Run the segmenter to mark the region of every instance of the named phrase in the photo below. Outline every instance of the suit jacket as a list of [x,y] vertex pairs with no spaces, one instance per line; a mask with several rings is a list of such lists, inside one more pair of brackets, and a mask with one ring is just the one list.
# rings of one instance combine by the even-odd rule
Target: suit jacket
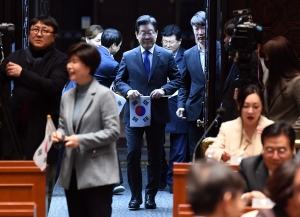
[[[169,98],[168,102],[170,114],[170,118],[171,120],[170,122],[166,124],[165,132],[168,133],[187,133],[188,126],[188,122],[185,120],[178,118],[176,114],[177,106],[178,102],[177,97],[177,95],[170,98]],[[183,71],[183,58],[185,50],[185,49],[180,46],[176,56],[175,59],[176,62],[180,72],[181,74]]]
[[[230,152],[234,152],[240,155],[242,155],[249,146],[245,146],[245,144],[241,144],[243,126],[242,128],[242,120],[240,117],[234,120],[222,123],[216,141],[207,149],[206,154],[211,153],[214,160],[220,161],[224,150],[226,150]],[[253,155],[258,155],[262,153],[263,147],[261,141],[261,135],[256,134],[254,144],[251,144],[251,146],[254,146],[253,151]],[[266,127],[274,122],[262,116],[261,115],[258,125],[264,127]],[[250,156],[245,156],[248,157]]]
[[243,178],[244,180],[244,192],[250,192],[255,190],[258,191],[262,192],[264,191],[264,187],[268,177],[269,177],[269,172],[265,164],[264,163],[262,154],[257,156],[255,156],[243,159],[240,164],[239,167],[238,171]]
[[[179,91],[178,96],[178,108],[185,108],[187,120],[189,121],[193,121],[197,120],[200,116],[202,112],[202,102],[204,102],[205,90],[205,83],[206,79],[202,67],[200,60],[200,56],[199,52],[198,45],[195,46],[184,52],[183,63],[182,85]],[[217,42],[217,50],[216,63],[217,65],[216,80],[219,80],[219,76],[220,70],[219,71],[220,63],[219,59],[220,55],[220,44],[221,43]],[[216,88],[218,91],[218,84]]]
[[[59,109],[62,90],[68,78],[68,73],[66,69],[67,61],[67,56],[56,49],[53,46],[44,56],[42,61],[34,73],[33,68],[33,62],[30,50],[20,50],[10,54],[2,63],[0,67],[0,82],[4,84],[12,80],[14,81],[14,87],[11,98],[9,102],[9,108],[12,119],[11,125],[12,123],[17,131],[22,111],[22,106],[25,99],[27,99],[28,107],[27,105],[28,111],[27,115],[28,121],[25,144],[25,155],[27,160],[32,160],[34,153],[42,142],[45,135],[45,128],[48,114],[50,114],[56,127],[58,123]],[[11,156],[13,146],[6,120],[4,121],[3,130],[3,143],[3,155],[7,156]],[[18,78],[7,76],[5,70],[6,66],[9,61],[16,63],[22,67],[21,75]],[[52,148],[48,154],[47,163],[56,163],[58,158],[58,150],[53,148]]]
[[75,130],[73,130],[73,115],[76,92],[76,88],[73,88],[63,94],[61,103],[61,107],[58,131],[65,135],[69,136],[77,133],[79,145],[78,149],[66,148],[63,157],[58,184],[68,190],[73,167],[76,171],[78,189],[83,189],[111,184],[119,183],[119,178],[118,161],[116,147],[116,140],[118,139],[120,131],[118,111],[114,95],[112,91],[101,85],[94,79],[90,85],[85,97],[80,111],[78,115]]
[[[155,45],[153,55],[152,63],[149,78],[147,77],[142,58],[141,47],[139,46],[131,50],[124,53],[122,58],[117,76],[115,81],[118,91],[125,97],[127,96],[127,92],[132,89],[138,91],[145,96],[149,96],[154,89],[164,88],[167,95],[173,94],[180,86],[180,74],[176,63],[173,57],[172,53],[159,46]],[[168,105],[168,100],[165,96],[160,98],[151,100],[151,122],[159,124],[164,124],[170,121]],[[130,123],[129,103],[126,103],[123,120],[126,123]],[[169,77],[170,83],[166,82]]]
[[101,57],[101,61],[100,64],[95,73],[94,76],[99,83],[109,88],[114,80],[115,80],[115,78],[119,68],[119,63],[112,57],[107,49],[102,46],[100,46],[97,48],[100,53]]
[[300,110],[299,112],[300,104],[300,75],[292,79],[282,78],[280,82],[281,82],[282,92],[278,84],[274,91],[274,96],[266,107],[267,115],[271,120],[278,121],[283,121],[293,127],[295,131],[296,135],[296,139],[300,139]]

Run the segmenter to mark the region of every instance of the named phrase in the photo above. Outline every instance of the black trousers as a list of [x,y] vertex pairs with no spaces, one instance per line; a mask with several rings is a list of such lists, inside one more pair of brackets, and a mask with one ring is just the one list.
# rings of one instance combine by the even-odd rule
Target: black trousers
[[[192,161],[193,153],[196,145],[202,136],[204,132],[204,128],[202,127],[197,127],[197,122],[195,121],[189,121],[188,124],[188,134],[189,148],[188,153],[189,151],[189,160]],[[197,150],[196,153],[196,159],[200,158],[200,152],[201,145],[200,145]]]
[[114,185],[108,185],[79,190],[78,191],[77,185],[76,172],[74,169],[72,172],[69,189],[65,191],[67,202],[69,214],[70,217],[111,217],[112,212],[112,208],[111,206],[112,202],[113,190]]
[[141,157],[141,146],[144,132],[146,134],[147,148],[148,159],[147,172],[147,183],[145,191],[145,195],[151,195],[155,197],[158,190],[159,183],[161,170],[161,161],[163,149],[164,140],[165,132],[165,124],[151,124],[151,126],[145,127],[131,127],[126,123],[127,152],[127,169],[128,181],[130,188],[132,196],[136,196],[140,197],[142,194],[142,175],[140,163]]

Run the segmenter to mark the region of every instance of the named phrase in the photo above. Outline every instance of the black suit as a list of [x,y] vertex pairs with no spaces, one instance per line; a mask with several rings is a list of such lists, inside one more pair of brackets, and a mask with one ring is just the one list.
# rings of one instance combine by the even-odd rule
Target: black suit
[[243,159],[239,166],[238,172],[240,173],[244,180],[245,181],[244,192],[250,192],[255,190],[258,191],[263,192],[264,190],[265,184],[269,176],[269,172],[264,162],[262,154],[257,156],[249,157],[250,158]]

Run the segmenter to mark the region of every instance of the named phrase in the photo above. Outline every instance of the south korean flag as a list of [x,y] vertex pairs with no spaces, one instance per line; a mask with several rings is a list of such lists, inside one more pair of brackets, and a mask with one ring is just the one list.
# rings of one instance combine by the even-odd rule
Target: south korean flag
[[129,99],[130,109],[130,127],[141,127],[150,126],[151,120],[151,101],[150,96],[142,96],[138,99]]
[[120,115],[121,112],[126,102],[126,99],[123,97],[115,93],[114,92],[116,100],[116,101],[118,108],[118,114]]

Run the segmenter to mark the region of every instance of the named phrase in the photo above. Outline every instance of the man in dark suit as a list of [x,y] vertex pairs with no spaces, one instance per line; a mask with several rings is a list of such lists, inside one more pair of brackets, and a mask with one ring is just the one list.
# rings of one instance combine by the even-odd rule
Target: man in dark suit
[[[176,116],[177,104],[177,91],[173,96],[168,99],[171,122],[167,123],[165,131],[166,133],[170,133],[170,146],[169,165],[167,165],[165,149],[163,147],[162,169],[160,181],[159,189],[164,189],[168,184],[169,188],[169,192],[173,194],[173,162],[186,162],[186,153],[188,142],[188,137],[187,132],[188,124],[186,120],[180,119]],[[179,27],[173,24],[167,26],[163,29],[161,33],[162,37],[162,44],[164,48],[172,52],[181,74],[183,65],[183,56],[185,49],[180,46],[182,41],[181,36],[181,31]]]
[[94,76],[99,83],[109,88],[115,79],[117,73],[119,68],[119,64],[113,57],[119,50],[122,44],[122,36],[121,34],[118,30],[110,28],[105,30],[104,31],[101,38],[101,46],[97,47],[98,51],[100,52],[101,58],[101,63],[97,69]]
[[[176,113],[179,118],[187,119],[188,123],[189,156],[192,159],[193,152],[196,145],[203,133],[203,127],[197,126],[197,119],[203,119],[203,107],[202,103],[204,102],[205,98],[205,85],[206,81],[205,68],[205,35],[206,27],[205,12],[199,11],[192,17],[191,22],[197,45],[184,52],[183,64],[182,81],[182,85],[179,91],[178,96],[178,108]],[[217,51],[216,62],[217,66],[216,75],[218,81],[220,69],[219,71],[219,59],[220,49],[219,42],[217,42]]]
[[[145,209],[156,209],[155,196],[158,190],[161,167],[161,162],[164,140],[166,123],[170,121],[168,105],[168,98],[162,96],[173,94],[180,86],[180,74],[176,63],[171,52],[167,51],[163,48],[156,45],[157,31],[157,24],[156,19],[148,15],[143,15],[137,19],[135,26],[135,33],[140,46],[124,53],[116,79],[115,83],[118,90],[124,97],[135,99],[141,96],[150,96],[151,100],[151,122],[150,126],[144,127],[130,127],[130,118],[129,103],[126,103],[125,108],[123,121],[125,122],[127,142],[127,158],[128,180],[132,196],[129,205],[129,209],[138,209],[142,201],[142,177],[140,164],[141,154],[141,146],[144,132],[146,134],[148,157],[147,173],[148,180],[145,192]],[[167,81],[169,77],[170,82]]]
[[243,159],[239,166],[239,172],[244,179],[245,183],[244,193],[242,197],[246,205],[251,204],[253,198],[265,198],[263,192],[266,181],[269,176],[279,165],[285,161],[293,158],[293,153],[295,149],[295,133],[292,127],[284,123],[278,122],[264,128],[261,138],[263,146],[263,153],[264,154]]

